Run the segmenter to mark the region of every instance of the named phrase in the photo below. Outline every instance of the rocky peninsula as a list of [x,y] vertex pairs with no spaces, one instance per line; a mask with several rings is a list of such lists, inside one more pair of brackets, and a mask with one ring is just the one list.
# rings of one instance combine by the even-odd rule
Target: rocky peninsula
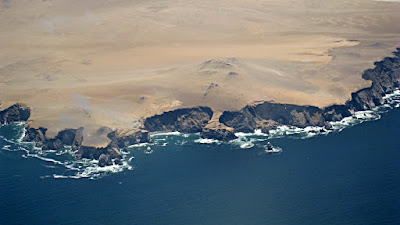
[[[386,103],[383,97],[400,87],[400,47],[396,50],[393,57],[387,57],[376,63],[374,68],[366,70],[361,76],[366,80],[371,81],[371,86],[360,90],[351,94],[351,98],[343,105],[333,105],[323,108],[306,105],[285,104],[269,101],[250,104],[238,111],[224,111],[216,120],[212,120],[214,113],[210,107],[202,106],[191,108],[182,108],[146,118],[141,129],[132,131],[110,130],[107,136],[111,142],[105,147],[86,146],[82,144],[84,128],[70,129],[61,130],[54,138],[47,138],[46,133],[47,129],[43,127],[36,128],[30,127],[29,121],[26,125],[26,131],[22,141],[35,143],[35,146],[44,149],[62,150],[69,145],[76,154],[76,158],[97,159],[100,166],[104,166],[122,163],[122,155],[120,150],[134,144],[151,142],[150,132],[163,132],[178,131],[184,133],[200,133],[202,138],[216,139],[223,141],[229,141],[237,138],[234,133],[239,132],[253,132],[258,129],[265,133],[282,125],[304,128],[308,126],[318,126],[324,129],[331,129],[330,122],[340,120],[351,115],[356,111],[367,110]],[[31,114],[30,108],[26,105],[18,103],[0,112],[0,123],[4,125],[16,122],[27,122]]]

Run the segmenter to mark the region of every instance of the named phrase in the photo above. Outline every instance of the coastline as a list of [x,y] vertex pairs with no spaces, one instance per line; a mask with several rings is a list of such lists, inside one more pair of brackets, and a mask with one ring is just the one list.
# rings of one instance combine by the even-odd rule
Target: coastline
[[[257,130],[266,134],[281,127],[298,128],[316,127],[315,132],[328,132],[334,128],[331,124],[346,118],[355,116],[356,112],[369,110],[388,103],[384,96],[395,92],[400,87],[400,48],[397,48],[392,57],[386,57],[381,61],[375,63],[375,68],[366,70],[362,75],[363,79],[372,81],[371,86],[357,91],[351,94],[351,98],[343,105],[334,105],[323,108],[318,107],[270,102],[260,102],[256,104],[248,105],[238,111],[224,111],[217,121],[212,121],[214,112],[209,107],[203,106],[179,109],[146,118],[141,130],[125,132],[109,129],[107,136],[111,142],[105,147],[83,146],[83,127],[76,129],[67,128],[61,131],[53,138],[46,138],[46,128],[33,128],[27,123],[21,142],[33,142],[36,147],[46,150],[61,150],[70,145],[78,160],[84,158],[98,161],[99,166],[123,165],[121,149],[134,145],[152,142],[151,135],[158,132],[200,133],[202,139],[211,139],[226,142],[238,139],[237,133],[251,133]],[[0,121],[1,125],[16,122],[27,122],[31,113],[30,108],[26,105],[18,103],[0,112]]]

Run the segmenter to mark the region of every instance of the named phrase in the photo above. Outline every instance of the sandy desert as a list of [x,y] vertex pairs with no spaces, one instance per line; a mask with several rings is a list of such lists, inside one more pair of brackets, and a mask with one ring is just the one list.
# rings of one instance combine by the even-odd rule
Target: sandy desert
[[97,130],[104,126],[123,129],[134,129],[141,126],[143,118],[178,108],[202,105],[209,106],[216,112],[239,109],[255,101],[271,101],[323,107],[336,103],[344,103],[354,91],[371,85],[360,77],[364,70],[373,67],[373,63],[392,53],[400,44],[400,1],[346,0],[329,1],[325,0],[250,0],[246,1],[232,0],[202,1],[174,0],[133,1],[123,0],[108,1],[100,0],[64,0],[54,1],[2,0],[0,4],[0,93],[1,109],[20,101],[32,107],[31,127],[48,126],[50,135],[64,128],[85,127],[85,143],[91,145],[101,145],[108,141]]

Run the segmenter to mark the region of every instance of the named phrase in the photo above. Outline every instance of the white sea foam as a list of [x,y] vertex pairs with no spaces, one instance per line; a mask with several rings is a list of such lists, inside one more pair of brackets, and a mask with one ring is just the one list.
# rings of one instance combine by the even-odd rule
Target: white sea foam
[[241,137],[257,136],[269,136],[268,134],[262,133],[262,131],[258,129],[256,129],[255,128],[254,133],[247,133],[239,132],[235,133],[236,136],[240,138]]
[[239,134],[238,138],[231,141],[229,143],[236,145],[243,149],[248,149],[254,147],[254,143],[253,142],[257,140],[254,138],[250,138],[248,137],[252,134],[246,134],[241,136]]
[[17,142],[20,143],[25,136],[26,132],[25,124],[27,123],[24,122],[19,122],[21,123],[17,123],[17,127],[18,126],[22,127],[22,131],[20,136],[21,137],[17,138]]
[[150,134],[151,137],[158,136],[168,136],[173,135],[177,136],[182,134],[178,131],[173,131],[175,132],[154,132]]
[[147,146],[152,144],[150,143],[146,143],[148,142],[144,143],[141,143],[128,146],[128,148],[134,148]]
[[252,142],[246,142],[242,144],[241,143],[240,148],[245,149],[251,148],[255,146],[254,145]]
[[195,143],[206,144],[221,143],[221,141],[214,139],[210,139],[201,138],[194,140]]

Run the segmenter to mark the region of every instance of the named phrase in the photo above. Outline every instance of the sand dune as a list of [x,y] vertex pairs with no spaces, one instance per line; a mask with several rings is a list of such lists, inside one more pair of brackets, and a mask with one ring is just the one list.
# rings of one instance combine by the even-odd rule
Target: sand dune
[[353,91],[369,85],[367,81],[361,79],[362,70],[372,67],[374,61],[388,55],[400,44],[400,3],[364,0],[334,1],[300,0],[262,1],[225,1],[187,1],[179,0],[129,1],[125,0],[111,1],[96,0],[26,1],[0,1],[0,98],[3,108],[16,102],[23,102],[33,107],[32,126],[47,126],[52,134],[63,128],[86,126],[86,144],[98,144],[106,140],[95,137],[95,131],[102,126],[128,129],[140,126],[143,117],[180,107],[207,105],[218,111],[238,109],[253,101],[264,100],[274,100],[279,102],[325,106],[346,101]]

